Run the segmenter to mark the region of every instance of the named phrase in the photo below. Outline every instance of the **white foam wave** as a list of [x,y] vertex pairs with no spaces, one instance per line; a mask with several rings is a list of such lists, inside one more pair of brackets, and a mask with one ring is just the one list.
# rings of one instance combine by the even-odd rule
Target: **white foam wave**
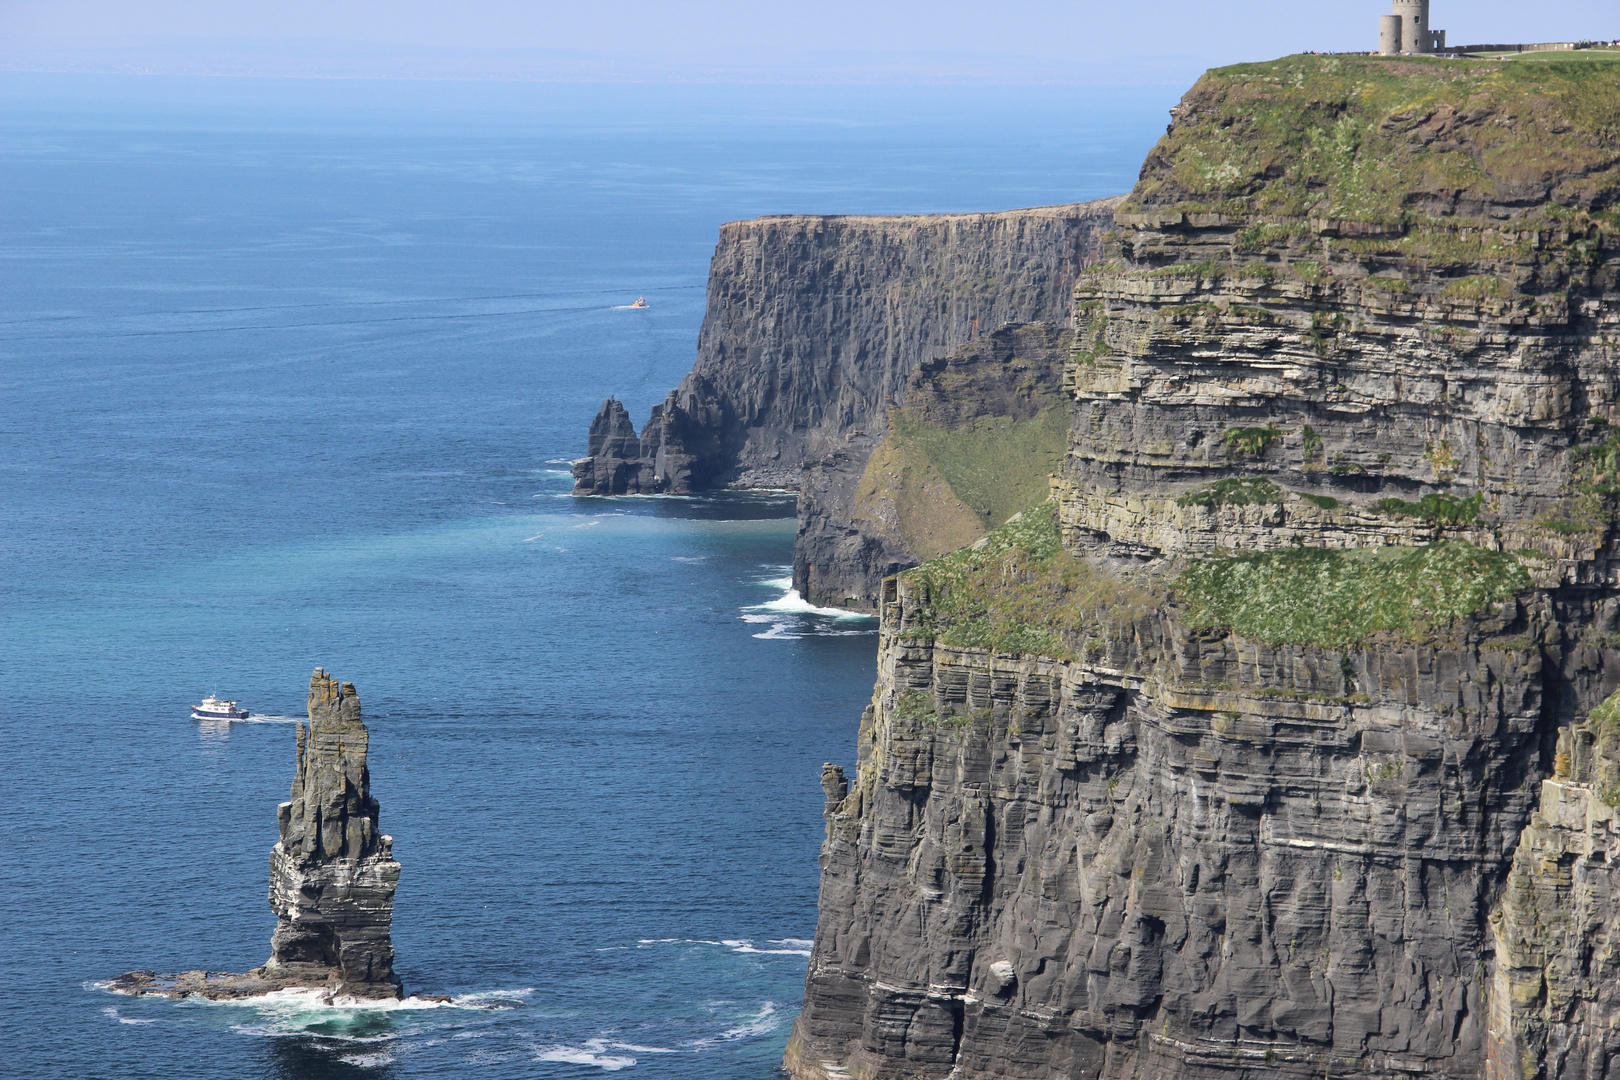
[[[852,633],[870,633],[874,616],[839,608],[817,606],[806,601],[793,586],[790,566],[766,566],[775,576],[755,580],[756,585],[783,591],[778,598],[743,607],[741,616],[744,622],[757,623],[772,622],[770,629],[752,636],[766,640],[795,640],[808,634],[819,636],[839,636]],[[859,624],[861,629],[853,630],[835,628],[847,624]],[[828,627],[825,621],[830,621],[834,627]],[[820,622],[811,622],[810,616]]]
[[145,1018],[132,1018],[121,1016],[116,1007],[107,1007],[102,1010],[103,1014],[121,1023],[138,1025],[145,1024],[156,1023],[157,1019]]
[[339,1061],[359,1067],[378,1067],[393,1063],[396,1057],[392,1054],[384,1052],[347,1055],[340,1057]]
[[704,945],[723,947],[739,953],[793,955],[809,955],[814,942],[803,939],[772,939],[766,943],[780,948],[762,948],[755,946],[752,939],[718,939],[665,938],[661,939],[638,939],[637,946],[642,948],[663,944],[681,944]]
[[533,986],[512,990],[482,991],[456,995],[452,999],[451,1004],[458,1007],[484,1009],[518,1007],[535,992]]
[[555,458],[553,459],[546,459],[545,464],[558,464],[573,465],[573,459]]
[[699,563],[707,560],[708,556],[684,557],[678,557],[671,557],[673,561],[681,563]]
[[559,477],[566,477],[572,479],[573,475],[571,471],[567,470],[542,470],[543,475]]
[[607,1053],[611,1046],[603,1039],[586,1040],[582,1047],[555,1045],[535,1048],[535,1061],[567,1063],[594,1066],[610,1072],[636,1065],[636,1057]]
[[[810,950],[807,943],[803,946],[776,948],[760,948],[753,945],[751,941],[743,940],[726,940],[721,943],[728,946],[736,952],[742,953],[793,955],[810,956]],[[779,944],[774,942],[769,944]]]
[[720,1044],[729,1043],[770,1034],[780,1028],[790,1018],[776,1002],[766,1001],[755,1013],[745,1018],[739,1023],[725,1029],[713,1036],[693,1040],[685,1045],[695,1050],[707,1049]]
[[[814,615],[843,620],[873,620],[874,616],[845,609],[816,606],[803,599],[795,588],[788,587],[784,595],[774,600],[751,606],[743,610],[756,611],[769,611],[783,613]],[[787,580],[791,587],[791,579]]]
[[780,1027],[784,1017],[778,1015],[780,1008],[775,1002],[766,1001],[760,1010],[741,1024],[722,1031],[716,1038],[721,1041],[733,1041],[768,1034]]

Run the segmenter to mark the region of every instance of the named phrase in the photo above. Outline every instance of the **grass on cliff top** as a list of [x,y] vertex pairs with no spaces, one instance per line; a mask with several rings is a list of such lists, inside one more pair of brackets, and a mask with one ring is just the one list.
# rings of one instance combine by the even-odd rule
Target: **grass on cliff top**
[[1063,550],[1054,502],[1048,500],[1020,513],[972,547],[951,553],[903,573],[915,596],[925,594],[928,602],[918,610],[918,634],[950,645],[987,648],[1002,654],[1072,659],[1088,646],[1120,632],[1164,598],[1075,558]]
[[1527,572],[1512,555],[1484,550],[1462,540],[1446,540],[1419,547],[1389,547],[1340,550],[1297,548],[1207,558],[1188,565],[1173,585],[1189,606],[1188,623],[1194,627],[1228,629],[1253,640],[1341,648],[1355,645],[1382,631],[1418,638],[1435,632],[1450,622],[1513,596],[1530,585]]
[[[1554,222],[1571,207],[1613,211],[1620,186],[1620,64],[1599,61],[1536,65],[1492,63],[1458,59],[1294,56],[1266,63],[1241,64],[1211,70],[1185,95],[1172,128],[1149,155],[1139,183],[1120,210],[1130,213],[1152,208],[1223,212],[1250,217],[1315,217],[1388,223],[1491,216],[1480,207],[1491,202],[1509,214],[1530,203],[1530,219]],[[1615,232],[1612,214],[1598,215],[1595,223]]]

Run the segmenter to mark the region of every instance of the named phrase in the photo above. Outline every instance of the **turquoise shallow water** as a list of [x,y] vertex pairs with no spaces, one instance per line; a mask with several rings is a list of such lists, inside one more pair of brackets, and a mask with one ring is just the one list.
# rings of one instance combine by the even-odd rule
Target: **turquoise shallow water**
[[[317,1077],[772,1076],[797,1006],[814,918],[823,760],[852,764],[854,731],[874,673],[871,622],[802,611],[785,594],[793,524],[790,496],[580,501],[568,496],[567,466],[601,397],[616,391],[640,419],[690,365],[717,224],[761,212],[992,209],[1106,195],[1127,188],[1173,93],[871,88],[548,88],[0,76],[0,480],[0,660],[5,672],[0,902],[10,983],[0,1072],[21,1077]],[[275,807],[291,778],[294,717],[313,666],[356,682],[373,735],[372,783],[404,870],[394,925],[399,970],[410,989],[456,995],[452,1007],[341,1011],[292,1000],[216,1005],[116,998],[94,984],[131,968],[243,970],[264,961],[272,920],[263,896]],[[247,724],[197,725],[187,706],[215,690],[255,711]]]

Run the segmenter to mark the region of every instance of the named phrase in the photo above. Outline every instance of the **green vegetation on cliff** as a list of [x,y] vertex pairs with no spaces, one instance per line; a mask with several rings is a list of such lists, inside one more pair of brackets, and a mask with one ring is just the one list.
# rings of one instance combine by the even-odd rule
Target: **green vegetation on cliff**
[[1010,516],[1046,496],[1047,476],[1059,466],[1068,438],[1068,410],[1063,404],[1053,404],[1026,421],[1003,416],[982,416],[956,428],[934,422],[913,409],[896,409],[891,415],[890,441],[916,449],[935,468],[960,501],[991,526],[1005,522]]
[[1372,505],[1372,509],[1385,515],[1416,517],[1437,525],[1461,525],[1476,521],[1484,500],[1483,493],[1463,498],[1440,493],[1431,493],[1415,501],[1408,501],[1393,497],[1377,500]]
[[[1258,224],[1277,219],[1322,218],[1397,225],[1455,217],[1491,220],[1510,217],[1553,225],[1578,223],[1570,212],[1613,209],[1620,186],[1620,65],[1596,62],[1533,66],[1446,59],[1295,56],[1271,62],[1235,65],[1209,71],[1176,109],[1176,123],[1146,160],[1141,181],[1121,209],[1125,213],[1162,209],[1239,215]],[[1582,221],[1616,231],[1612,213]]]
[[1228,505],[1237,506],[1276,504],[1283,501],[1284,493],[1276,484],[1264,478],[1251,477],[1221,479],[1206,487],[1187,493],[1176,500],[1179,507],[1195,506],[1212,507]]
[[[1590,737],[1591,759],[1585,770],[1601,799],[1609,806],[1620,805],[1620,692],[1615,692],[1592,710],[1584,726],[1585,733]],[[1561,758],[1567,752],[1560,746],[1560,759],[1555,763],[1560,771],[1568,773],[1569,763]]]
[[1436,632],[1453,619],[1468,616],[1529,587],[1529,576],[1513,555],[1485,550],[1461,540],[1447,540],[1420,547],[1386,547],[1343,550],[1296,548],[1210,557],[1190,564],[1175,581],[1176,592],[1188,603],[1188,624],[1199,628],[1227,629],[1256,640],[1337,648],[1354,645],[1381,631],[1417,638]]
[[973,546],[935,559],[901,575],[915,596],[926,600],[917,610],[917,633],[949,645],[987,648],[1003,654],[1069,659],[1120,630],[1156,606],[1164,598],[1067,554],[1062,545],[1054,501],[1046,501],[1014,517]]

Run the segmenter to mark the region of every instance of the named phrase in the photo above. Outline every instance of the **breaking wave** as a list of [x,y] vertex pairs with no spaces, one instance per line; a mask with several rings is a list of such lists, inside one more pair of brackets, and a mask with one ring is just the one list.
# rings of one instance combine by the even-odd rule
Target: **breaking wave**
[[742,608],[741,620],[748,623],[769,624],[769,629],[751,636],[765,640],[795,640],[808,636],[854,636],[875,633],[875,616],[845,609],[816,606],[805,600],[793,586],[792,576],[783,576],[783,571],[791,571],[791,567],[772,567],[776,575],[753,582],[757,586],[782,590],[782,594],[776,598]]

